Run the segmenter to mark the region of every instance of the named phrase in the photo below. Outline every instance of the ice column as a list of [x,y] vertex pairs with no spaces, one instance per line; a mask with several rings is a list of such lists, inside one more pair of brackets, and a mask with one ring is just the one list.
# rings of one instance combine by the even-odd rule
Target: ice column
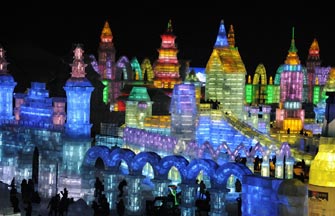
[[285,164],[285,178],[288,179],[292,179],[293,177],[293,173],[294,159],[291,157],[290,157],[286,159]]
[[211,188],[207,190],[209,190],[211,197],[210,205],[211,209],[210,208],[209,216],[226,216],[228,215],[225,208],[225,198],[228,191],[227,189],[221,189]]
[[195,202],[197,190],[198,186],[195,184],[186,184],[182,183],[179,185],[181,188],[182,196],[181,194],[182,200],[180,206],[181,212],[181,216],[194,216],[195,214]]
[[263,159],[261,167],[261,175],[265,177],[269,177],[270,175],[270,170],[269,161],[267,157],[263,157]]
[[111,170],[105,170],[104,173],[104,192],[108,202],[109,202],[110,208],[115,210],[116,209],[116,205],[118,193],[119,176],[120,175],[116,172]]
[[171,180],[152,179],[151,181],[153,182],[155,186],[153,187],[155,187],[153,191],[152,192],[154,197],[160,197],[167,196],[168,194],[168,185],[170,184]]
[[278,178],[283,178],[283,173],[284,175],[283,168],[284,170],[283,159],[281,157],[277,157],[275,167],[275,177]]
[[254,163],[252,155],[251,157],[247,157],[247,160],[246,165],[252,172],[253,174],[254,172]]
[[126,198],[126,211],[127,215],[141,215],[143,212],[143,208],[142,183],[142,179],[146,177],[141,175],[140,176],[128,175],[126,177],[128,189],[128,194]]
[[41,197],[45,198],[49,198],[57,194],[57,180],[58,164],[56,160],[52,162],[40,156],[40,160],[39,158],[40,164],[39,173],[38,186],[38,190]]

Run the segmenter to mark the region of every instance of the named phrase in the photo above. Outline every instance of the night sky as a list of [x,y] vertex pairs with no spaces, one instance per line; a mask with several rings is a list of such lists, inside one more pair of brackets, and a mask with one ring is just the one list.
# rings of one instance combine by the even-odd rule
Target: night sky
[[101,31],[105,21],[109,22],[114,38],[117,59],[124,55],[130,59],[136,56],[140,63],[146,57],[155,60],[158,56],[157,50],[160,46],[161,40],[160,35],[164,33],[169,19],[171,19],[179,51],[178,58],[190,60],[191,67],[205,67],[211,53],[219,29],[220,19],[224,20],[227,32],[231,23],[234,27],[236,43],[248,74],[253,74],[258,64],[263,62],[268,74],[274,74],[279,65],[284,63],[291,41],[292,27],[295,27],[295,40],[301,62],[305,64],[309,48],[314,38],[318,40],[320,48],[320,54],[323,66],[335,66],[335,16],[319,8],[294,8],[284,7],[280,10],[274,11],[269,11],[265,9],[243,8],[244,12],[236,8],[202,8],[175,9],[167,8],[158,10],[157,8],[114,8],[114,10],[105,9],[99,13],[96,6],[90,10],[86,9],[79,12],[69,10],[55,13],[41,12],[37,10],[12,10],[10,14],[1,15],[0,43],[4,45],[9,41],[22,40],[29,41],[34,45],[58,56],[63,56],[72,51],[73,44],[82,43],[86,54],[94,54],[97,58],[97,51],[99,44]]

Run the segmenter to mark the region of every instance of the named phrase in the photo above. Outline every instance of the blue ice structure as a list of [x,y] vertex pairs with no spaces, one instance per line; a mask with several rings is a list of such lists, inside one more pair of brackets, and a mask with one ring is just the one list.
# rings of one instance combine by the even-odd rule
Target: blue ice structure
[[197,114],[197,108],[195,92],[195,84],[176,84],[174,87],[170,106],[171,120],[171,135],[175,137],[179,138],[187,142],[195,139],[195,134]]
[[65,133],[62,154],[62,163],[60,171],[59,184],[60,188],[70,187],[68,192],[74,197],[81,197],[86,193],[82,189],[81,166],[85,154],[91,146],[92,141],[91,134],[91,129],[92,125],[90,122],[90,107],[91,93],[95,89],[85,76],[86,75],[85,68],[88,65],[84,63],[83,48],[79,44],[74,50],[74,59],[71,65],[72,69],[71,77],[67,81],[64,87],[66,92],[67,104],[67,120],[65,126]]
[[5,120],[11,120],[14,118],[13,113],[13,108],[12,103],[13,105],[13,99],[12,94],[13,96],[14,89],[17,83],[14,80],[13,76],[9,74],[8,73],[7,67],[8,63],[5,57],[5,52],[4,48],[0,45],[0,87],[1,85],[0,92],[0,120],[1,122]]
[[75,56],[74,62],[71,64],[72,70],[72,77],[65,83],[64,90],[66,91],[67,105],[67,121],[65,125],[66,134],[71,137],[90,137],[92,124],[90,122],[90,104],[91,94],[94,89],[92,85],[85,76],[85,67],[87,66],[84,62],[83,51],[79,46],[74,50]]
[[229,46],[227,37],[225,28],[224,23],[223,19],[222,21],[221,19],[219,30],[216,41],[214,46],[215,48],[219,48],[228,47]]

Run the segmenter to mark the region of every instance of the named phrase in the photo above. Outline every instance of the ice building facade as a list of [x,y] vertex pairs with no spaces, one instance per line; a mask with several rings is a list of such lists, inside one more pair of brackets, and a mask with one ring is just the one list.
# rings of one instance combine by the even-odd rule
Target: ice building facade
[[303,93],[303,89],[304,77],[304,69],[300,63],[299,58],[297,54],[297,49],[295,45],[294,33],[294,29],[293,27],[292,34],[291,44],[285,63],[281,66],[282,70],[280,76],[280,102],[279,106],[276,110],[276,127],[285,130],[299,131],[303,129],[305,113],[304,109],[302,109]]
[[[10,183],[14,176],[18,184],[24,179],[28,179],[39,176],[34,181],[39,183],[38,190],[44,198],[55,194],[58,188],[69,187],[69,195],[78,198],[83,196],[81,189],[80,168],[85,154],[91,146],[90,102],[90,98],[93,87],[85,77],[85,69],[86,65],[83,60],[83,49],[78,45],[74,51],[74,59],[71,65],[72,70],[71,77],[66,83],[64,87],[67,95],[66,98],[50,98],[45,83],[32,82],[31,87],[26,94],[15,94],[15,119],[3,121],[1,125],[1,180],[6,183]],[[32,160],[38,160],[39,168],[33,168]]]
[[245,96],[245,80],[246,70],[237,47],[235,47],[234,30],[232,25],[228,34],[228,39],[226,32],[223,19],[220,24],[219,30],[213,51],[206,66],[206,72],[205,100],[210,100],[217,101],[221,104],[220,109],[228,113],[232,113],[242,119]]
[[[18,176],[17,181],[30,177],[35,170],[31,167],[31,158],[39,158],[39,191],[43,196],[50,197],[59,189],[68,188],[71,197],[83,198],[89,202],[93,197],[93,186],[95,162],[102,160],[104,165],[103,175],[105,184],[105,193],[112,209],[116,208],[115,204],[117,191],[117,185],[122,178],[128,178],[128,194],[126,198],[126,208],[130,216],[143,213],[144,204],[142,190],[143,170],[149,167],[154,175],[151,180],[154,184],[153,195],[158,196],[166,195],[166,188],[171,182],[169,171],[174,168],[179,174],[182,197],[181,207],[182,215],[195,215],[195,194],[197,185],[193,182],[201,171],[208,179],[212,199],[211,204],[211,215],[226,215],[225,202],[228,181],[239,179],[243,186],[243,200],[242,211],[244,215],[255,215],[261,206],[251,206],[254,201],[262,204],[264,215],[280,215],[280,211],[292,210],[286,196],[296,196],[298,201],[304,200],[305,194],[303,189],[299,196],[285,194],[286,190],[283,183],[292,178],[293,161],[289,146],[285,144],[281,145],[264,134],[252,129],[249,124],[230,114],[236,112],[243,116],[244,112],[241,104],[243,100],[245,69],[235,45],[234,32],[231,26],[227,39],[222,21],[215,47],[208,63],[208,72],[215,74],[206,84],[219,88],[220,83],[210,83],[219,78],[222,84],[227,79],[231,85],[217,91],[218,95],[232,94],[238,97],[232,98],[221,97],[222,101],[215,97],[207,99],[219,101],[217,109],[213,109],[210,104],[200,104],[197,111],[196,89],[193,83],[179,84],[177,79],[167,79],[169,88],[173,85],[171,109],[171,118],[151,116],[151,100],[145,88],[134,87],[124,107],[128,113],[126,122],[130,126],[124,128],[122,148],[111,146],[104,146],[104,142],[98,142],[98,146],[91,147],[92,140],[90,132],[90,99],[93,87],[85,77],[85,64],[83,60],[83,49],[79,46],[75,48],[71,77],[64,87],[67,99],[49,99],[44,83],[33,83],[28,95],[17,95],[15,120],[3,121],[1,125],[1,158],[0,165],[1,181],[10,182],[13,176]],[[172,70],[173,77],[177,77],[174,38],[169,34],[169,40],[163,42],[159,60],[167,59],[169,64],[162,66]],[[116,76],[132,79],[140,79],[137,63],[131,64],[125,56],[116,63]],[[26,116],[38,114],[29,112],[29,106],[42,107],[41,116],[47,114],[47,118],[41,117],[40,121],[31,123],[29,118],[21,114],[21,108],[27,108]],[[261,177],[252,174],[253,157],[260,152],[263,157]],[[269,176],[269,165],[268,160],[272,153],[277,155],[276,179],[264,178]],[[147,79],[157,81],[149,62],[141,64],[141,70],[147,74]],[[102,73],[108,80],[113,68],[111,62],[106,61],[106,73]],[[238,156],[247,156],[247,166],[234,162]],[[181,134],[175,129],[187,131],[187,142],[180,142]],[[298,205],[293,208],[297,212],[304,212],[305,205]],[[163,134],[156,133],[158,126],[164,121]],[[121,172],[121,165],[128,168],[128,173]],[[107,43],[112,41],[107,27]],[[234,60],[236,67],[229,65],[230,60]],[[170,129],[175,136],[165,135]],[[224,155],[224,161],[216,160]],[[237,88],[228,93],[233,86]],[[136,151],[129,150],[137,146]],[[195,137],[198,142],[191,140]],[[168,53],[168,57],[162,54]]]

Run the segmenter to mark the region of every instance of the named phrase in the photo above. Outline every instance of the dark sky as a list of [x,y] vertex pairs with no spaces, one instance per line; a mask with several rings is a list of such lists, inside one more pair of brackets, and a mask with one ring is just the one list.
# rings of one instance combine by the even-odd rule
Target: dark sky
[[274,74],[279,65],[284,63],[291,41],[292,26],[295,26],[295,39],[299,57],[304,65],[307,57],[308,50],[314,38],[318,40],[320,48],[320,55],[324,66],[335,66],[335,15],[320,8],[294,8],[284,7],[275,11],[259,8],[245,8],[241,9],[228,7],[208,8],[177,8],[159,8],[119,8],[107,9],[100,11],[95,7],[91,10],[87,9],[75,11],[70,10],[54,13],[42,12],[36,9],[32,10],[21,9],[12,11],[9,15],[1,15],[0,42],[4,44],[8,41],[23,40],[30,41],[35,45],[57,55],[62,56],[72,52],[72,44],[77,43],[83,43],[85,53],[97,55],[101,31],[105,21],[109,22],[114,37],[113,41],[117,52],[117,58],[124,55],[130,59],[136,56],[140,63],[144,58],[157,59],[161,40],[160,35],[166,30],[167,22],[171,18],[179,51],[178,58],[191,60],[191,66],[198,67],[205,67],[211,53],[219,28],[220,20],[223,18],[227,32],[230,24],[234,25],[236,45],[245,64],[248,74],[253,74],[258,64],[263,63],[269,74]]

